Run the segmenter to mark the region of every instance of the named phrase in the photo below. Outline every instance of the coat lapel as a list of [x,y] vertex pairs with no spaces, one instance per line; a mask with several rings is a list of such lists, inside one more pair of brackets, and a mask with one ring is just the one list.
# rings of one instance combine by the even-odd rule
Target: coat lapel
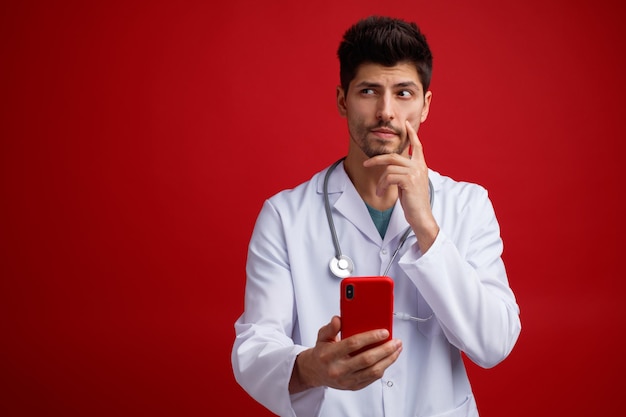
[[[344,217],[349,221],[365,236],[370,240],[378,245],[382,245],[383,241],[380,236],[373,222],[365,204],[347,175],[344,169],[343,163],[340,163],[331,174],[328,183],[328,190],[330,205],[334,215],[340,215]],[[393,211],[385,237],[384,242],[388,243],[397,238],[403,233],[408,225],[405,219],[401,204],[397,201]],[[323,176],[321,176],[318,185],[318,191],[323,194]]]
[[[328,184],[328,191],[331,209],[334,215],[338,214],[344,217],[354,225],[365,236],[373,242],[379,245],[383,245],[383,242],[370,216],[366,206],[347,175],[344,169],[343,163],[340,163],[331,174]],[[409,225],[404,216],[401,203],[397,200],[384,239],[384,244],[390,243],[401,236]],[[429,176],[433,183],[435,194],[441,187],[441,178],[439,174],[429,169]],[[320,175],[317,187],[318,194],[323,194],[323,189],[324,175]],[[433,206],[437,203],[436,197]],[[414,235],[411,231],[409,236]]]
[[[343,163],[340,163],[331,174],[328,183],[328,193],[331,210],[334,217],[335,224],[338,224],[337,217],[342,216],[351,223],[366,237],[377,244],[381,244],[382,240],[370,216],[366,206],[347,175],[344,169]],[[323,189],[324,175],[321,175],[319,179],[317,189],[320,194],[323,194]]]

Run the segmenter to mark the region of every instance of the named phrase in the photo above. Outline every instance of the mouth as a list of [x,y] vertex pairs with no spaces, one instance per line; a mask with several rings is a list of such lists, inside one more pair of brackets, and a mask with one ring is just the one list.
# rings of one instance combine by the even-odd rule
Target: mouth
[[393,129],[385,128],[374,128],[376,129],[371,129],[371,131],[375,136],[386,139],[392,138],[398,136],[400,134]]

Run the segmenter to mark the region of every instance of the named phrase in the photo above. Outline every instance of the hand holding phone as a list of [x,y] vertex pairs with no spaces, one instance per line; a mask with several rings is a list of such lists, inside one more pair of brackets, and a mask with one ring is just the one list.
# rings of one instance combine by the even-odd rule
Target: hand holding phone
[[362,277],[349,277],[342,280],[340,305],[341,313],[341,338],[344,339],[353,335],[376,329],[388,329],[389,337],[385,340],[365,347],[354,353],[355,354],[384,343],[392,339],[393,307],[393,280],[387,276],[364,276]]

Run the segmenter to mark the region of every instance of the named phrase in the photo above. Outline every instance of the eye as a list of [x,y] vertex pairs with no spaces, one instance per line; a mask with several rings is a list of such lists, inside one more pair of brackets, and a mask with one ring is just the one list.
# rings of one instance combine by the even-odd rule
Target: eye
[[414,94],[409,90],[402,90],[398,92],[398,96],[408,98],[412,96]]
[[375,93],[373,89],[367,88],[361,90],[361,94],[366,95],[371,95]]

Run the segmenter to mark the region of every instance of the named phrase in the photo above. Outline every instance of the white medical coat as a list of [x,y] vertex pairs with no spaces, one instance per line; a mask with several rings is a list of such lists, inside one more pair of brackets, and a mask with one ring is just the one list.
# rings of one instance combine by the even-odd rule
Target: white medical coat
[[[343,391],[321,386],[290,396],[288,386],[294,362],[300,352],[315,345],[319,329],[339,314],[340,282],[329,270],[329,261],[335,253],[324,207],[323,190],[324,170],[296,188],[278,193],[265,202],[257,219],[249,245],[246,269],[245,309],[235,324],[235,339],[232,352],[232,365],[236,380],[253,398],[280,416],[380,417],[447,416],[478,416],[476,405],[461,356],[461,351],[481,367],[493,367],[511,352],[521,330],[518,307],[501,258],[503,247],[498,223],[486,190],[475,184],[455,181],[430,170],[429,175],[434,187],[433,213],[441,230],[427,254],[421,254],[412,232],[388,273],[394,280],[394,310],[422,318],[433,317],[424,322],[394,319],[393,336],[402,340],[404,349],[396,362],[386,370],[383,378],[358,391]],[[340,164],[330,176],[328,192],[341,250],[355,261],[353,276],[382,275],[408,224],[399,201],[395,205],[385,237],[381,238],[364,203]]]

